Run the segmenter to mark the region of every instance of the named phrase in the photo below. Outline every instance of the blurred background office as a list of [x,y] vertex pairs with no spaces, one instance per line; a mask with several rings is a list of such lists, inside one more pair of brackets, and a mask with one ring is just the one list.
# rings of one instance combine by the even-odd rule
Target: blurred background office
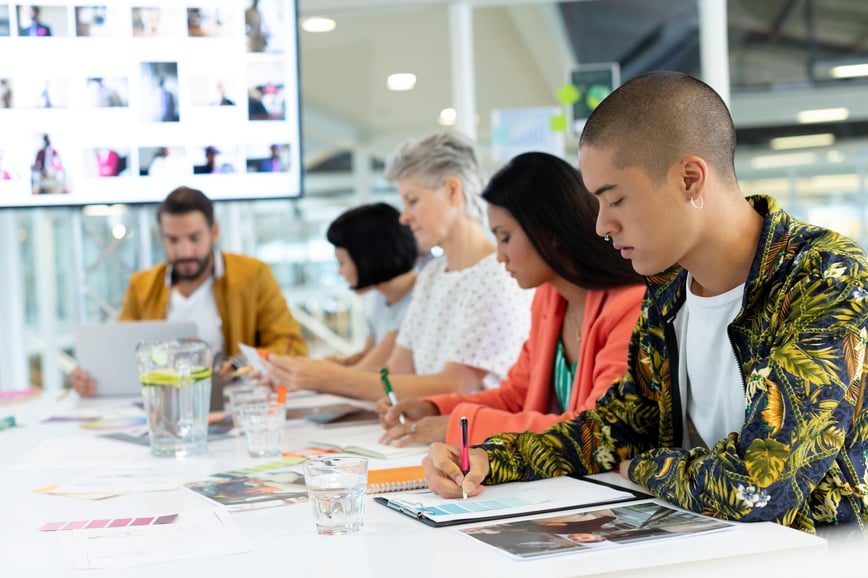
[[[705,79],[729,102],[738,132],[737,170],[744,192],[773,194],[795,216],[843,232],[868,247],[866,180],[868,168],[868,1],[855,0],[585,0],[567,2],[494,0],[300,0],[298,8],[304,195],[302,199],[216,203],[223,249],[250,254],[269,263],[308,339],[313,355],[350,353],[362,346],[366,333],[361,301],[338,275],[333,250],[324,236],[328,223],[349,207],[380,200],[401,207],[394,189],[382,178],[383,159],[400,142],[449,125],[476,138],[489,172],[526,148],[543,149],[575,162],[581,104],[606,95],[599,87],[579,85],[583,74],[613,74],[620,82],[654,69],[680,70]],[[0,293],[4,363],[0,364],[0,389],[17,389],[35,385],[60,390],[73,364],[72,329],[76,323],[114,319],[130,273],[163,259],[152,204],[0,210],[0,263],[5,274]]]

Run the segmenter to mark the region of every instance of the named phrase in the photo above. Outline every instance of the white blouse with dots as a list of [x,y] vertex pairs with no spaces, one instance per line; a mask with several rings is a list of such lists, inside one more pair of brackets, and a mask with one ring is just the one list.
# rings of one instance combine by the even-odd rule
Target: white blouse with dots
[[521,289],[492,254],[470,267],[457,271],[446,271],[448,263],[445,258],[434,259],[423,268],[414,287],[412,298],[397,337],[397,344],[412,351],[415,371],[419,375],[439,373],[447,363],[456,363],[488,371],[483,381],[483,388],[495,388],[516,360],[530,329],[530,307],[534,291]]

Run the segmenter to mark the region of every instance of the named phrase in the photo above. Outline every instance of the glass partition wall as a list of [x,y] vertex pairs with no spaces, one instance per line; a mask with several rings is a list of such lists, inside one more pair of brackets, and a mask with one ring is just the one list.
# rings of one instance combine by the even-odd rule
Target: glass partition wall
[[[450,2],[408,4],[400,2],[351,3],[336,1],[300,2],[301,16],[330,16],[338,27],[330,33],[300,33],[303,148],[305,196],[301,199],[217,203],[222,249],[253,255],[269,263],[310,343],[313,356],[353,351],[364,342],[363,299],[353,294],[338,275],[332,248],[325,240],[326,226],[342,211],[358,204],[380,200],[401,206],[395,191],[380,177],[384,158],[400,141],[448,126],[454,56],[450,54]],[[754,92],[806,93],[806,108],[828,108],[836,99],[809,99],[813,89],[831,81],[808,73],[833,56],[834,46],[822,30],[831,26],[823,8],[835,4],[839,17],[862,31],[834,30],[830,33],[863,40],[850,42],[851,57],[865,53],[868,23],[863,3],[835,0],[800,3],[762,3],[729,0],[732,106],[737,127],[746,135],[735,163],[745,194],[769,193],[797,217],[840,231],[868,246],[866,191],[868,175],[868,142],[862,135],[860,118],[851,118],[845,129],[820,124],[837,136],[830,145],[784,151],[772,150],[769,141],[796,122],[770,119],[781,111],[762,112],[748,100]],[[0,293],[7,306],[20,302],[20,322],[7,314],[4,322],[23,335],[12,335],[26,373],[25,384],[1,374],[0,390],[43,385],[51,390],[61,388],[75,362],[71,333],[75,323],[108,321],[116,316],[130,274],[163,259],[153,205],[123,205],[112,207],[20,209],[5,214],[7,255],[0,256],[13,276]],[[591,58],[622,62],[622,70],[636,70],[645,55],[673,55],[674,60],[655,60],[658,64],[698,75],[695,38],[665,33],[669,22],[697,34],[697,0],[666,3],[674,14],[656,14],[649,3],[636,0],[590,0],[579,2],[480,2],[473,10],[473,36],[475,75],[477,138],[487,167],[493,172],[500,163],[492,158],[492,110],[561,106],[557,94],[570,67]],[[802,12],[784,13],[771,8],[811,3],[823,24],[811,37]],[[414,71],[419,78],[411,91],[397,92],[385,89],[388,74]],[[608,35],[621,41],[589,51],[589,27],[622,26]],[[868,103],[868,85],[855,78],[844,87],[853,98]],[[564,134],[563,157],[575,160],[577,138]],[[768,84],[764,68],[786,75],[778,84]],[[776,34],[779,38],[773,49],[750,52]],[[651,49],[653,40],[668,41],[679,50]],[[593,11],[609,10],[607,18]]]

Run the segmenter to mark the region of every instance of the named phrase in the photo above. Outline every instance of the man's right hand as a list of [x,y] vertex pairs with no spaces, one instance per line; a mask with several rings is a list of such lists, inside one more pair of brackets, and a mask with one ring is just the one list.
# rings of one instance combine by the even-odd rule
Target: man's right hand
[[79,367],[76,367],[70,375],[71,384],[73,389],[82,397],[93,397],[96,392],[96,381],[85,371]]

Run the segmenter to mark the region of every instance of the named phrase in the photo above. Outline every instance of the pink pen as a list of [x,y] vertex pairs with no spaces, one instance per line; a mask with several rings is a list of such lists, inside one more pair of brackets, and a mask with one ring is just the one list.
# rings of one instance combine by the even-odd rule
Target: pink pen
[[[463,415],[460,419],[462,441],[461,450],[461,461],[460,466],[462,474],[466,475],[469,471],[470,467],[469,460],[468,435],[468,419]],[[467,494],[462,485],[462,489],[463,499],[467,499]]]

